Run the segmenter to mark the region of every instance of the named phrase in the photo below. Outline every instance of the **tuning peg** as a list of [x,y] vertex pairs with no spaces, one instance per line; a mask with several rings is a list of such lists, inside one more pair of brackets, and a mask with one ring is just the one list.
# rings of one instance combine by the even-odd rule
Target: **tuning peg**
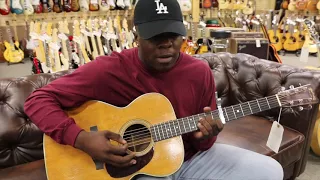
[[298,109],[298,111],[302,111],[304,108],[301,106],[299,106]]
[[312,105],[309,104],[305,109],[307,110],[311,110],[312,109]]
[[280,90],[281,91],[285,91],[286,88],[282,86]]
[[294,86],[292,85],[289,86],[290,89],[294,89]]
[[300,84],[299,82],[299,86],[302,86],[301,82]]

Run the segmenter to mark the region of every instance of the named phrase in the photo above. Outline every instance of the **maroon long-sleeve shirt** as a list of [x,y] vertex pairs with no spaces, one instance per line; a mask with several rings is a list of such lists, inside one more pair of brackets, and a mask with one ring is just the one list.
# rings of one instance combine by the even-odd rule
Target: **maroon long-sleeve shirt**
[[[110,56],[102,56],[91,62],[82,66],[71,74],[61,77],[47,85],[34,91],[28,98],[25,103],[25,112],[36,125],[45,133],[59,143],[74,146],[75,141],[77,136],[82,129],[76,124],[73,119],[68,117],[62,109],[76,107],[89,100],[96,100],[103,101],[116,106],[122,107],[127,105],[140,95],[151,92],[156,92],[165,95],[171,102],[176,114],[177,118],[180,118],[197,114],[202,113],[205,106],[210,106],[212,110],[216,109],[214,78],[208,65],[201,61],[182,53],[174,67],[169,72],[163,73],[150,73],[138,57],[138,48],[125,50],[120,53],[115,52]],[[209,149],[217,139],[215,137],[201,142],[194,140],[190,133],[183,136],[185,151],[185,161],[197,152]]]

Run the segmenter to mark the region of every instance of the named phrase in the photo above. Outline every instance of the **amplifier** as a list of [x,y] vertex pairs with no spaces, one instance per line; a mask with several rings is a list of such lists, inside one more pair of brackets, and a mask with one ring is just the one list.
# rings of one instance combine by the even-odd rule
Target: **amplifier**
[[229,52],[234,54],[237,53],[243,53],[252,55],[261,59],[268,59],[269,53],[269,42],[267,39],[263,38],[252,39],[244,38],[246,39],[242,38],[237,39],[231,38],[230,41]]
[[261,32],[232,32],[231,34],[231,38],[265,38],[264,34]]

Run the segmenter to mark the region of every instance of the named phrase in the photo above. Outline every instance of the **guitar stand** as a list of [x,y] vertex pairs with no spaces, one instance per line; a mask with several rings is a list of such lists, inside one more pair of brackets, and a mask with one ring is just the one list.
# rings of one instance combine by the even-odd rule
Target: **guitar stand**
[[12,63],[14,62],[7,62],[8,67],[9,66],[15,64],[24,64],[24,60],[21,60],[23,61]]

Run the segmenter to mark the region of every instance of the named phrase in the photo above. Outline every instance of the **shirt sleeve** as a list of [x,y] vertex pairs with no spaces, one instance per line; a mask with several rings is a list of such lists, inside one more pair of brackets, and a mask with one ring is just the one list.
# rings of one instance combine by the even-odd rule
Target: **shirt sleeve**
[[[215,93],[216,89],[213,75],[211,70],[210,67],[206,67],[208,68],[205,68],[205,73],[203,83],[204,81],[203,89],[203,93],[201,98],[200,105],[198,113],[203,113],[203,108],[210,106],[212,111],[216,109],[216,102]],[[194,136],[190,136],[193,147],[200,151],[205,151],[207,150],[213,145],[217,138],[217,136],[201,141],[196,140],[192,137]]]
[[76,107],[89,100],[96,99],[96,89],[99,88],[99,61],[95,60],[80,67],[72,73],[61,77],[42,87],[34,91],[26,100],[24,106],[25,112],[30,119],[39,129],[59,143],[74,146],[75,140],[77,136],[82,129],[76,125],[74,119],[70,118],[63,110],[65,108],[69,108]]

